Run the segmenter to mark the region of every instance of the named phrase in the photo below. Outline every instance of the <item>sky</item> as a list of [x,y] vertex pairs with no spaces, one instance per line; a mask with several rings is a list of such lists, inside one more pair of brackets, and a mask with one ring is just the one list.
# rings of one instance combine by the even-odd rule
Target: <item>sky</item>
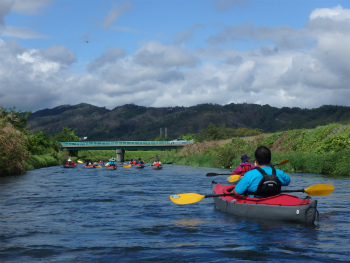
[[0,0],[0,107],[33,112],[43,109],[49,109],[62,105],[73,105],[85,103],[109,109],[132,103],[140,106],[157,107],[191,106],[207,103],[223,105],[249,103],[279,107],[317,108],[323,105],[333,105],[350,106],[350,1],[346,0],[131,0],[127,1],[103,0]]

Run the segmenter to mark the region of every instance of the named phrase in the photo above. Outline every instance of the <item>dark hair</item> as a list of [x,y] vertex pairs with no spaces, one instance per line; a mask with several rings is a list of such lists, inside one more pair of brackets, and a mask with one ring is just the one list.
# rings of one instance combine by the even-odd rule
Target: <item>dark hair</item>
[[256,149],[255,154],[255,158],[258,164],[261,165],[269,165],[271,162],[271,152],[267,147],[263,146],[260,146]]

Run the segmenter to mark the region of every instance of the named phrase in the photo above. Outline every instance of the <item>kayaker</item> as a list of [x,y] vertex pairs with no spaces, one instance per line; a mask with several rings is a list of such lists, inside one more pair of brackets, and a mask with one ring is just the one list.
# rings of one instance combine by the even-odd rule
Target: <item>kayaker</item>
[[138,162],[137,160],[136,164],[144,164],[145,162],[140,159],[142,158],[138,158]]
[[109,162],[105,165],[108,166],[116,166],[117,165],[116,162],[115,158],[111,158],[110,160],[109,158]]
[[245,154],[241,156],[241,164],[240,164],[236,167],[232,173],[232,175],[243,175],[247,172],[257,167],[249,162],[250,157]]
[[150,165],[153,166],[158,166],[162,165],[162,164],[157,156],[156,158],[155,156],[154,162]]
[[261,146],[256,149],[255,154],[255,162],[256,168],[252,170],[247,172],[231,192],[232,194],[239,195],[247,195],[251,197],[265,197],[274,195],[279,194],[281,190],[281,186],[285,186],[289,185],[290,181],[290,177],[281,170],[274,168],[271,163],[271,152],[266,146]]
[[68,165],[74,165],[74,161],[73,163],[70,158],[69,158],[67,162]]

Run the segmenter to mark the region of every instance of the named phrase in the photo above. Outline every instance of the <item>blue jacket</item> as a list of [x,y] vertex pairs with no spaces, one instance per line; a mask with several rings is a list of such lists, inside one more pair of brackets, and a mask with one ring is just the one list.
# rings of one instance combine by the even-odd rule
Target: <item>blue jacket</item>
[[[243,177],[237,184],[235,188],[236,192],[243,195],[248,191],[249,192],[255,192],[263,176],[257,169],[253,169],[253,170],[247,172]],[[291,181],[289,175],[285,174],[282,170],[276,169],[276,176],[278,177],[281,182],[282,186],[286,186],[290,184]],[[272,168],[269,166],[264,166],[266,167],[260,167],[268,174],[272,174]],[[250,196],[254,196],[252,195],[247,195]]]

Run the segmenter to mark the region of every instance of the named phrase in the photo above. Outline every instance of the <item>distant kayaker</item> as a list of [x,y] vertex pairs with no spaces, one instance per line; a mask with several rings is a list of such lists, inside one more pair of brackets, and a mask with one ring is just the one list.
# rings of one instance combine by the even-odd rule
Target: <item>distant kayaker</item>
[[109,161],[106,165],[107,167],[112,166],[116,166],[117,165],[116,162],[115,158],[111,158],[110,160],[109,158]]
[[74,165],[74,161],[73,163],[72,160],[69,158],[67,162],[68,165]]
[[157,166],[162,165],[162,164],[157,156],[156,158],[155,156],[154,162],[150,165],[153,166]]
[[136,164],[144,164],[145,162],[140,159],[142,158],[138,158],[138,162],[137,160]]
[[261,146],[256,149],[255,154],[255,162],[256,168],[252,170],[247,172],[243,177],[237,184],[235,188],[231,192],[232,194],[247,195],[253,197],[265,197],[275,195],[281,193],[281,186],[285,186],[289,185],[290,181],[290,177],[281,170],[274,168],[271,163],[271,152],[266,146]]
[[250,157],[245,154],[241,156],[241,164],[238,165],[232,173],[232,174],[237,175],[243,175],[247,172],[257,167],[249,162]]

